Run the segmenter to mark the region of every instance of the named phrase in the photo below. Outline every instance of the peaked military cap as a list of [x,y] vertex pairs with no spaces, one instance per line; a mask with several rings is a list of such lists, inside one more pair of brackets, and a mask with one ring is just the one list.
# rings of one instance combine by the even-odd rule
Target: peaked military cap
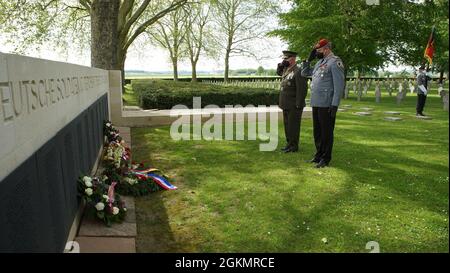
[[288,57],[295,57],[299,54],[297,52],[285,50],[286,51],[282,51],[283,55],[283,56]]

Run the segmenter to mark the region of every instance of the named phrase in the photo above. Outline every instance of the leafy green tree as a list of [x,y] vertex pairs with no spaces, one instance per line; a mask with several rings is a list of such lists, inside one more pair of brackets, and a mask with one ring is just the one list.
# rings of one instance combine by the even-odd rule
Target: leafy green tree
[[260,65],[257,69],[257,75],[264,75],[265,71],[265,69],[261,66]]
[[214,0],[213,17],[217,28],[216,35],[216,40],[223,52],[225,66],[224,75],[224,81],[228,82],[229,66],[230,59],[234,56],[255,56],[254,48],[251,44],[260,39],[265,38],[270,27],[266,23],[266,19],[271,16],[278,7],[278,3],[273,0]]
[[167,14],[186,4],[188,0],[80,0],[76,1],[62,0],[22,0],[18,1],[0,0],[1,19],[4,23],[0,25],[1,37],[15,46],[17,52],[25,52],[28,48],[33,48],[46,42],[52,42],[57,47],[66,47],[76,42],[81,46],[90,45],[91,57],[91,66],[106,69],[115,69],[123,71],[127,53],[131,45],[150,27]]
[[197,82],[197,64],[202,53],[216,53],[213,43],[212,35],[213,29],[210,22],[211,16],[211,4],[209,0],[203,0],[188,6],[187,7],[186,11],[188,15],[186,18],[187,22],[186,27],[187,25],[186,37],[184,47],[191,64],[192,72],[192,82]]
[[363,1],[338,0],[334,1],[320,0],[295,0],[292,10],[280,15],[280,19],[282,28],[273,32],[272,35],[276,35],[287,41],[291,48],[299,52],[301,58],[306,59],[315,43],[321,38],[325,38],[331,41],[335,54],[341,57],[347,68],[359,71],[366,69],[380,67],[383,63],[386,56],[386,51],[382,39],[382,33],[374,30],[378,29],[377,22],[373,20],[372,14],[377,7],[369,6]]
[[152,43],[165,49],[168,51],[170,59],[172,63],[173,71],[173,75],[174,81],[178,81],[178,63],[180,59],[184,57],[184,54],[182,46],[184,42],[185,44],[186,35],[188,32],[188,23],[187,18],[189,15],[184,9],[180,8],[174,11],[162,18],[156,22],[154,27],[147,30],[147,33],[150,37]]
[[436,67],[448,69],[448,1],[444,0],[430,1],[414,1],[400,0],[380,1],[380,5],[367,5],[365,1],[337,0],[333,1],[321,0],[295,0],[292,10],[280,15],[282,28],[271,33],[286,40],[291,47],[299,52],[301,57],[306,58],[311,50],[312,46],[321,38],[327,38],[332,42],[335,53],[343,59],[348,72],[356,71],[357,75],[382,67],[389,63],[395,63],[415,66],[423,61],[423,54],[431,29],[432,25],[436,25],[437,33],[436,50]]

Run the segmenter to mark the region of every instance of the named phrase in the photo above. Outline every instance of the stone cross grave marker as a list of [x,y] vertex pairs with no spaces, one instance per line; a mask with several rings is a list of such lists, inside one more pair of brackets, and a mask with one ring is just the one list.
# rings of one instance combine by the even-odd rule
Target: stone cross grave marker
[[403,89],[404,87],[402,82],[399,82],[398,91],[396,99],[397,99],[397,104],[399,104],[403,101],[404,97],[405,93],[404,95]]
[[389,80],[388,90],[389,96],[392,96],[392,90],[393,90],[395,86],[395,82],[393,80]]
[[376,82],[375,91],[376,103],[380,103],[381,101],[381,92],[380,85],[379,81]]
[[413,92],[414,94],[415,88],[414,82],[410,81],[412,82],[409,82],[409,87],[411,95]]
[[364,86],[364,94],[366,97],[367,93],[369,86],[368,80],[366,80]]
[[449,93],[447,91],[443,90],[441,91],[441,95],[443,103],[443,107],[444,111],[449,111]]
[[358,87],[357,100],[360,101],[361,101],[362,93],[362,81],[360,80],[358,80]]

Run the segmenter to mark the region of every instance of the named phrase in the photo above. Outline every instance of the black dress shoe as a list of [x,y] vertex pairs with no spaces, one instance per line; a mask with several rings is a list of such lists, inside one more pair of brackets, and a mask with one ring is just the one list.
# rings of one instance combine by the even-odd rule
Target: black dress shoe
[[323,168],[329,165],[329,163],[322,159],[315,167],[318,168]]
[[320,162],[320,159],[314,158],[313,159],[306,161],[309,163],[316,163],[316,164]]
[[290,148],[287,146],[285,147],[281,149],[279,149],[283,152],[284,152]]
[[298,152],[298,148],[289,148],[285,150],[284,153],[293,153]]

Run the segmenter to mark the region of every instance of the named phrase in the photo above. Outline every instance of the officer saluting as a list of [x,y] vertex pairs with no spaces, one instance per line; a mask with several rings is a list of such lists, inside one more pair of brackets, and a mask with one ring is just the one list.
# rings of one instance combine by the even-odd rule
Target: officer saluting
[[302,113],[305,106],[305,98],[307,94],[307,79],[301,75],[301,72],[296,63],[296,59],[297,53],[292,51],[283,51],[283,62],[278,65],[277,74],[282,77],[281,84],[281,89],[279,97],[279,106],[283,111],[283,116],[286,140],[288,144],[281,150],[286,153],[293,152],[297,152],[299,143],[300,129]]
[[[331,50],[331,44],[325,39],[321,39],[314,47],[307,61],[303,61],[302,72],[302,76],[312,76],[311,89],[311,103],[313,114],[313,122],[314,138],[316,149],[316,153],[314,157],[310,162],[317,163],[316,167],[321,168],[327,166],[331,160],[336,116],[341,97],[344,91],[345,83],[344,67],[341,59],[333,54]],[[319,60],[313,69],[310,68],[310,63],[316,56]]]

